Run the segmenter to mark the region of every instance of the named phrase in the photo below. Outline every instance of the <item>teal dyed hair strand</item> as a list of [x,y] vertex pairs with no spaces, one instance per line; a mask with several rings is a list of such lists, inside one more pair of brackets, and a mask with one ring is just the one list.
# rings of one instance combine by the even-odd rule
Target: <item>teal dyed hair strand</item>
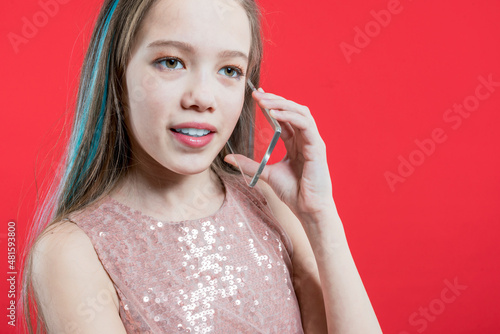
[[[97,79],[97,72],[102,56],[102,52],[106,37],[108,33],[110,22],[119,0],[115,0],[107,13],[106,19],[100,30],[100,37],[96,54],[96,59],[93,65],[91,76],[91,84],[89,90],[86,92],[84,100],[85,105],[82,111],[82,115],[77,124],[75,125],[78,129],[74,137],[69,154],[69,162],[64,177],[64,181],[70,181],[71,187],[70,199],[73,195],[75,186],[77,186],[88,169],[95,157],[101,136],[103,125],[106,106],[106,102],[108,93],[109,67],[111,52],[108,53],[104,89],[101,106],[95,130],[93,134],[88,155],[86,156],[84,165],[82,169],[78,171],[78,175],[74,175],[72,180],[67,180],[69,174],[73,168],[78,153],[82,148],[82,141],[88,121],[89,117],[92,98],[95,94],[95,87]],[[112,37],[111,44],[113,39]]]

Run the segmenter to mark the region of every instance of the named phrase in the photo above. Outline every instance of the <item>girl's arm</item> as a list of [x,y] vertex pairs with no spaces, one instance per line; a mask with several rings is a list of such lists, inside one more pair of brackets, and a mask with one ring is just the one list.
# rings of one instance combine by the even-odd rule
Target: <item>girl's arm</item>
[[382,332],[349,249],[341,222],[336,212],[332,212],[330,216],[317,217],[318,220],[324,219],[328,223],[326,229],[314,228],[319,224],[308,224],[306,218],[302,221],[312,228],[304,230],[303,224],[285,204],[281,201],[267,184],[259,181],[258,186],[263,192],[275,216],[292,240],[294,252],[292,260],[293,267],[294,285],[301,309],[303,327],[306,334],[333,333],[356,333],[365,334]]
[[[337,212],[332,192],[332,186],[326,154],[326,146],[320,135],[310,111],[307,107],[259,89],[260,93],[253,91],[252,95],[260,106],[271,110],[271,114],[278,120],[282,128],[281,136],[287,152],[282,161],[267,166],[262,173],[260,179],[269,185],[267,196],[275,214],[282,225],[289,225],[289,231],[300,231],[296,240],[298,252],[297,268],[311,268],[311,251],[318,269],[303,270],[299,275],[304,276],[303,283],[310,272],[313,277],[316,270],[319,275],[328,329],[328,333],[359,334],[381,333],[381,329],[350,252],[341,220]],[[238,159],[238,166],[247,174],[253,175],[258,167],[258,163],[241,155]],[[304,295],[301,305],[320,304],[320,298],[314,293]],[[228,162],[236,164],[231,154],[224,159]]]
[[45,318],[48,328],[48,333],[78,333],[85,334],[106,333],[127,334],[119,315],[118,297],[111,281],[99,260],[91,242],[87,235],[75,223],[62,223],[40,238],[35,245],[33,256],[33,285],[37,298],[39,310]]

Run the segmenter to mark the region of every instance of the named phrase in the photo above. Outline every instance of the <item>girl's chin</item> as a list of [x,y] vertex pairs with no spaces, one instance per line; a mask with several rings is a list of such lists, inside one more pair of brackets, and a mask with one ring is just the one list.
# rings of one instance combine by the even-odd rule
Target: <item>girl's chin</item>
[[181,159],[181,161],[177,161],[173,163],[163,165],[165,168],[177,174],[186,175],[192,175],[199,174],[209,169],[213,161],[214,160],[209,161],[205,159]]

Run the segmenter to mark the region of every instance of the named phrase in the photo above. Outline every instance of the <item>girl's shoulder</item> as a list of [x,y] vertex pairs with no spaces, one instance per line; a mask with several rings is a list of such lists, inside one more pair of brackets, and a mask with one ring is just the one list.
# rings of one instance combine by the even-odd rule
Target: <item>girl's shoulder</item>
[[81,219],[85,217],[90,216],[98,210],[102,204],[106,202],[108,198],[108,194],[102,194],[102,195],[92,201],[81,208],[79,208],[79,209],[69,212],[65,218],[67,220],[74,222],[74,223]]
[[[287,207],[278,197],[269,185],[260,179],[254,187],[249,187],[243,178],[241,174],[223,174],[225,184],[230,186],[237,201],[242,202],[246,202],[246,205],[252,206],[256,211],[270,226],[275,227],[282,236],[285,246],[291,258],[293,257],[294,247],[294,240],[296,240],[296,228],[300,227],[300,223]],[[291,222],[295,217],[295,223]]]
[[229,186],[236,196],[242,199],[247,199],[259,206],[266,206],[267,202],[266,198],[261,188],[257,186],[249,187],[243,177],[239,172],[235,173],[222,172],[219,175],[223,181],[225,186]]
[[[32,250],[32,277],[33,287],[36,293],[38,301],[50,330],[56,332],[62,331],[65,325],[64,321],[71,321],[81,326],[85,329],[89,329],[101,322],[113,323],[114,328],[119,329],[123,326],[119,323],[118,310],[119,304],[116,291],[113,287],[107,274],[98,258],[91,241],[85,232],[72,222],[66,219],[52,223],[36,241]],[[85,322],[75,309],[81,306],[87,298],[93,298],[103,291],[108,290],[113,302],[103,306],[102,315],[90,323]]]

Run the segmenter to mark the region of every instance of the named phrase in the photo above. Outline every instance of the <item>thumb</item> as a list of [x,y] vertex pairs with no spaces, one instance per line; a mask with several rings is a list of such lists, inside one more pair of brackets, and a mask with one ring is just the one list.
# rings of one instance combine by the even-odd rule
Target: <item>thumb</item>
[[224,161],[234,166],[239,168],[244,174],[252,176],[256,173],[258,169],[260,164],[257,162],[243,155],[239,154],[229,154],[224,157]]

